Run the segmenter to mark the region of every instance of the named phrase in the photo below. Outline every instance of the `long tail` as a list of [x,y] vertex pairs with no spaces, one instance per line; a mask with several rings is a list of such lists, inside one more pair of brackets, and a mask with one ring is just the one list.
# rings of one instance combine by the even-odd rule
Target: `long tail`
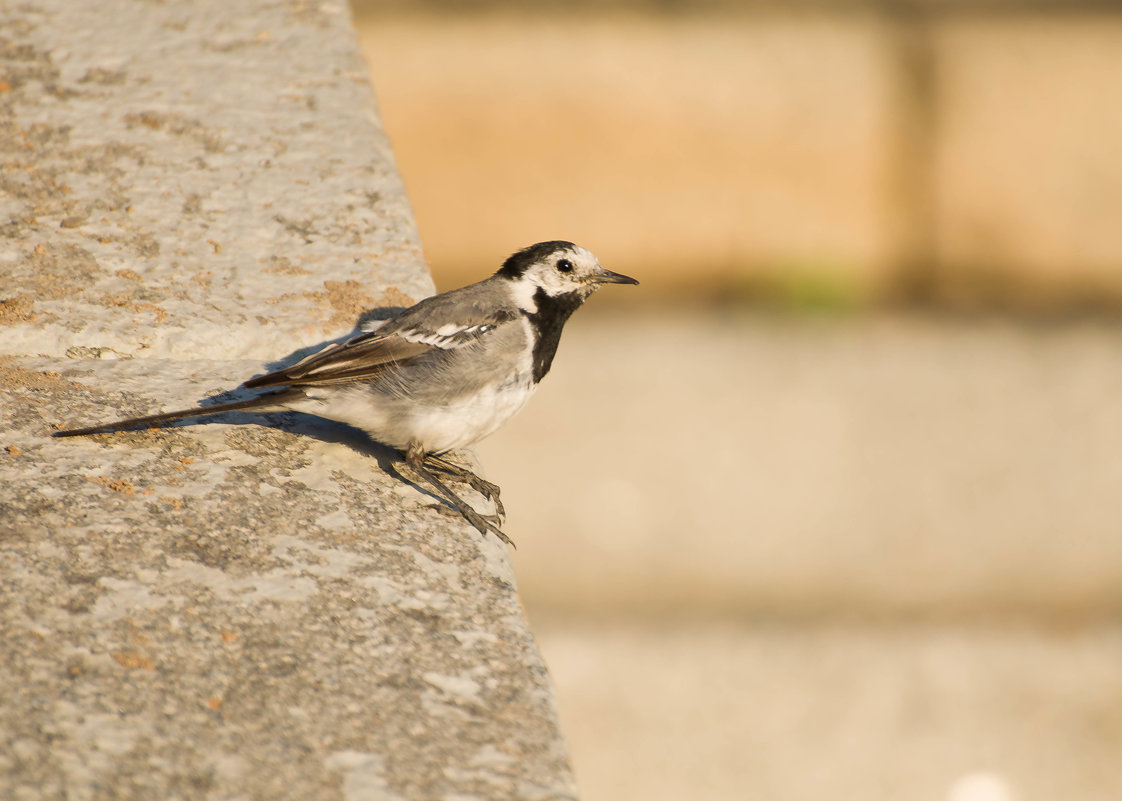
[[52,433],[52,437],[68,437],[120,431],[135,428],[151,428],[164,423],[181,419],[209,416],[235,410],[256,409],[281,406],[286,400],[303,397],[302,391],[287,388],[244,400],[199,407],[115,421],[82,428],[63,430]]

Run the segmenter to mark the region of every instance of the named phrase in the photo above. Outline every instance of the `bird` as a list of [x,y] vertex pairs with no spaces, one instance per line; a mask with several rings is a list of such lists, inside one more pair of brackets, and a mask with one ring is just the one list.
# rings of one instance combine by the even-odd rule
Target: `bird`
[[[530,245],[510,255],[493,275],[479,282],[431,296],[341,342],[331,343],[292,365],[245,381],[240,388],[265,391],[251,398],[55,431],[53,437],[70,437],[155,427],[173,421],[247,410],[303,412],[350,425],[403,455],[405,465],[484,536],[489,532],[513,547],[513,541],[500,529],[506,518],[498,486],[447,460],[447,453],[470,445],[495,432],[524,406],[552,366],[564,325],[576,310],[604,284],[638,284],[638,280],[603,268],[594,253],[569,241],[553,240]],[[456,494],[441,477],[470,486],[495,505],[495,515],[483,515]]]

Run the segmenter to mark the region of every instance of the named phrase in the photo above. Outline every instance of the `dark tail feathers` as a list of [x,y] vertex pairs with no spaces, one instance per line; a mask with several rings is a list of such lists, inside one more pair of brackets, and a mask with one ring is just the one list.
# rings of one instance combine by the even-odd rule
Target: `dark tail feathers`
[[52,437],[69,437],[113,432],[136,428],[152,428],[164,423],[182,419],[209,416],[230,411],[257,409],[280,406],[286,401],[304,394],[298,390],[286,389],[263,394],[257,397],[244,400],[199,407],[115,421],[87,427],[63,430],[52,433]]

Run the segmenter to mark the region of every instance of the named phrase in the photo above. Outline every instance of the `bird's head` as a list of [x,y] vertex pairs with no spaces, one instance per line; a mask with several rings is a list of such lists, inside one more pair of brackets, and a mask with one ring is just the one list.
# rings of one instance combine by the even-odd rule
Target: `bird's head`
[[535,244],[516,252],[506,260],[497,274],[521,284],[526,290],[526,306],[532,303],[533,296],[540,292],[551,298],[574,297],[583,300],[605,283],[638,284],[637,280],[608,270],[602,267],[595,255],[586,249],[568,241],[549,241]]

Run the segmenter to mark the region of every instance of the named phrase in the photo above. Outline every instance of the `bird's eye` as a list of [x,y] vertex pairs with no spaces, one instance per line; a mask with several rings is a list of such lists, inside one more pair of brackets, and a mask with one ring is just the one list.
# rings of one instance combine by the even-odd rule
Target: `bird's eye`
[[562,259],[557,262],[556,266],[559,271],[563,273],[569,273],[573,271],[574,267],[573,263],[568,259]]

